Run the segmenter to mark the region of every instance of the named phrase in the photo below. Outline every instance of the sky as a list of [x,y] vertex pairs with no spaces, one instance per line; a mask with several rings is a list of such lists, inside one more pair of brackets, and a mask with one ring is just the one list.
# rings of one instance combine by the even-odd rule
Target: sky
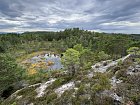
[[81,29],[95,31],[101,32],[120,33],[125,33],[136,34],[140,33],[140,0],[0,0],[0,32],[15,32],[36,31],[56,31],[63,30],[67,28],[71,28],[78,27]]

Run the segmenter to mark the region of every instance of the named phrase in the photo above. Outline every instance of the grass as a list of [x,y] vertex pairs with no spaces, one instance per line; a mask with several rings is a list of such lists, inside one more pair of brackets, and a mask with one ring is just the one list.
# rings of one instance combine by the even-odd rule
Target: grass
[[50,53],[50,51],[36,51],[38,52],[34,52],[30,54],[26,54],[18,58],[17,57],[17,62],[21,63],[21,62],[25,60],[33,57],[39,55],[46,53]]

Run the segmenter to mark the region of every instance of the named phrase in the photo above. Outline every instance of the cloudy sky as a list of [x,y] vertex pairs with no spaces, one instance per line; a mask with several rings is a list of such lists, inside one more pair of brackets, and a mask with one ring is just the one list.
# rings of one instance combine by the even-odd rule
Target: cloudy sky
[[45,30],[58,31],[67,28],[79,27],[79,28],[87,30],[92,30],[104,32],[108,32],[127,33],[140,33],[140,0],[0,0],[0,32],[14,32],[35,31],[41,31]]

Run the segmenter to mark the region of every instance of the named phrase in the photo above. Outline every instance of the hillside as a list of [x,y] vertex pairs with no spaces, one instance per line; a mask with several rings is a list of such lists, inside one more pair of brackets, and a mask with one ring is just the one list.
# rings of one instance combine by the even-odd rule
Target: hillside
[[[67,73],[62,73],[61,76],[63,74],[63,77],[55,78],[50,78],[47,82],[41,83],[39,83],[25,87],[19,90],[18,90],[9,97],[2,105],[10,105],[15,103],[19,105],[42,105],[49,104],[53,105],[57,104],[60,105],[65,104],[63,105],[71,104],[69,105],[77,104],[75,105],[81,104],[85,105],[86,104],[90,105],[94,104],[94,100],[93,102],[92,99],[94,94],[96,104],[100,104],[104,103],[104,105],[109,104],[124,104],[126,100],[124,99],[126,98],[123,93],[121,93],[120,93],[119,89],[121,85],[128,85],[129,81],[127,79],[131,77],[133,77],[133,78],[130,83],[136,84],[135,88],[139,88],[137,86],[139,85],[140,65],[137,64],[137,62],[132,62],[133,57],[130,56],[132,55],[128,55],[120,59],[114,61],[110,60],[100,62],[93,65],[91,70],[84,72],[84,74],[79,74],[83,71],[78,72],[74,77],[67,77]],[[125,71],[126,79],[127,80],[122,79],[125,78],[122,76],[118,77],[119,73],[118,72],[122,71],[124,68],[125,65]],[[102,101],[98,102],[98,96],[102,97]],[[95,89],[97,91],[98,91],[95,95],[94,93]],[[129,87],[125,86],[124,88],[125,90]],[[128,91],[127,90],[123,91],[122,89],[122,92]],[[139,94],[140,90],[137,90]],[[101,85],[103,87],[98,87]],[[121,62],[121,64],[118,63]],[[104,99],[105,97],[106,101]]]
[[20,34],[15,34],[13,33],[0,36],[0,79],[0,101],[1,105],[139,105],[140,103],[140,77],[140,41],[138,37],[134,35],[116,34],[110,34],[93,32],[81,30],[78,27],[73,29],[67,29],[63,31],[57,32],[28,32]]

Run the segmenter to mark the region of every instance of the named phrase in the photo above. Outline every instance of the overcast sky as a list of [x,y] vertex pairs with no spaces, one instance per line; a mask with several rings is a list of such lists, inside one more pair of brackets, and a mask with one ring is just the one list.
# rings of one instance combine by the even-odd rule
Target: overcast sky
[[92,30],[104,32],[108,32],[127,33],[140,33],[140,0],[0,0],[0,32],[14,32],[35,31],[39,31],[48,30],[55,31],[62,30],[66,28],[69,28],[78,27],[82,29],[88,30]]

